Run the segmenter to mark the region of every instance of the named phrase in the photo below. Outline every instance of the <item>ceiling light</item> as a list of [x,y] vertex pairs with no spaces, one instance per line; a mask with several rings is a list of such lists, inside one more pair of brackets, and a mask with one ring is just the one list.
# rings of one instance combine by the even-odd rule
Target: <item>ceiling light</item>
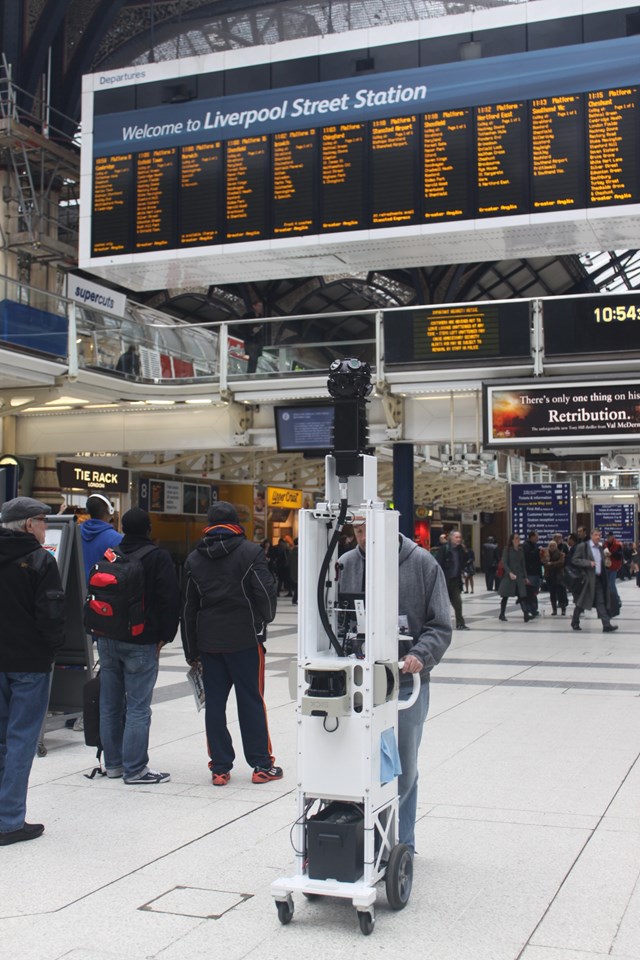
[[191,405],[208,405],[213,403],[212,399],[202,398],[204,399],[189,399],[185,400],[185,403]]
[[164,405],[166,406],[171,405],[175,405],[175,401],[173,400],[151,399],[153,400],[145,400],[144,403],[151,405]]
[[88,404],[85,409],[99,409],[119,407],[119,403],[115,402],[106,402],[102,403],[98,403]]
[[84,404],[88,402],[86,399],[82,399],[73,397],[67,397],[63,396],[53,400],[47,402],[47,406],[65,405]]
[[28,411],[29,413],[34,412],[56,412],[64,410],[70,410],[74,408],[71,406],[66,406],[62,405],[55,407],[48,406],[34,407],[30,407]]
[[35,399],[32,395],[31,397],[15,397],[11,398],[10,403],[10,407],[18,407],[31,402]]

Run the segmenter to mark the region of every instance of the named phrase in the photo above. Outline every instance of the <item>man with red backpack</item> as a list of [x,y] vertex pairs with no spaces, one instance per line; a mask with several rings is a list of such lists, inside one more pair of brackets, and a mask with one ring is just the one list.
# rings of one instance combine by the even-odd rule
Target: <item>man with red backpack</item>
[[[110,779],[123,777],[125,784],[154,784],[168,781],[171,774],[150,769],[148,765],[148,744],[151,715],[151,701],[158,672],[158,659],[161,648],[174,639],[178,625],[180,605],[179,587],[170,553],[152,543],[150,517],[144,510],[134,506],[122,518],[123,539],[119,545],[108,550],[104,560],[95,565],[89,576],[87,601],[85,605],[85,624],[97,634],[100,666],[100,733],[107,775]],[[108,596],[110,586],[115,594]]]

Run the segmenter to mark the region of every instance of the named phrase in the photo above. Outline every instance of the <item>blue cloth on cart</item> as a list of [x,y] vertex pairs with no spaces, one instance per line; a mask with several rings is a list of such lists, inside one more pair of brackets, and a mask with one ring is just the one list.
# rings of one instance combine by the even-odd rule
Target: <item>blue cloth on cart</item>
[[397,744],[394,728],[392,727],[382,732],[380,746],[380,778],[381,784],[386,784],[402,773],[402,769]]

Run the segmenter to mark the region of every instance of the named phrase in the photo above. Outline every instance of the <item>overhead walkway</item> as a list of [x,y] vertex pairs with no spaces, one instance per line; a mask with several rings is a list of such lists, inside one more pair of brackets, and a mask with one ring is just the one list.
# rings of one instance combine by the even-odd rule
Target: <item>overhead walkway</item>
[[[270,881],[294,869],[290,833],[295,816],[295,716],[286,676],[296,648],[296,608],[283,598],[268,640],[266,692],[273,745],[286,777],[280,782],[252,786],[249,769],[240,758],[227,788],[214,788],[209,781],[202,714],[197,713],[185,679],[185,662],[178,642],[163,651],[151,727],[151,764],[171,773],[171,783],[137,788],[107,779],[86,780],[95,754],[73,730],[55,730],[46,736],[48,755],[34,762],[28,805],[28,819],[47,825],[42,839],[2,850],[1,953],[15,960],[110,960],[297,960],[305,955],[330,958],[418,956],[423,960],[637,960],[640,935],[640,654],[637,638],[640,592],[633,581],[620,584],[623,603],[618,632],[604,635],[592,613],[586,616],[581,634],[569,630],[569,617],[551,617],[548,598],[541,597],[542,616],[526,626],[509,604],[507,624],[499,623],[497,595],[487,593],[479,574],[474,597],[463,597],[469,632],[455,631],[447,657],[433,673],[430,712],[422,748],[414,890],[405,912],[391,912],[380,889],[375,930],[369,939],[361,936],[353,908],[345,901],[296,899],[292,924],[281,927],[270,894]],[[231,716],[232,735],[239,744],[237,721]]]

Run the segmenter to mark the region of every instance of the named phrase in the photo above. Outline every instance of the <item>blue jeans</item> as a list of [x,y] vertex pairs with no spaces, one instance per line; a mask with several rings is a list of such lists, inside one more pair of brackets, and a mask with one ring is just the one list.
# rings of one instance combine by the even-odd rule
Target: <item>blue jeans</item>
[[151,700],[158,672],[158,655],[156,644],[135,644],[101,637],[98,641],[100,665],[100,735],[107,769],[123,768],[124,779],[131,778],[146,770],[148,763],[148,743],[151,718]]
[[29,776],[39,739],[49,700],[50,672],[0,672],[0,832],[9,832],[23,828],[26,814],[26,800]]
[[[418,787],[418,754],[429,706],[429,683],[422,683],[416,702],[409,708],[398,712],[398,748],[403,773],[398,777],[399,811],[399,842],[407,845],[413,853],[415,849],[415,828]],[[410,699],[412,690],[410,686],[400,690],[399,701]]]
[[617,588],[617,582],[618,572],[610,568],[606,568],[606,574],[608,583],[609,593],[616,597],[619,603],[620,600],[619,595]]

